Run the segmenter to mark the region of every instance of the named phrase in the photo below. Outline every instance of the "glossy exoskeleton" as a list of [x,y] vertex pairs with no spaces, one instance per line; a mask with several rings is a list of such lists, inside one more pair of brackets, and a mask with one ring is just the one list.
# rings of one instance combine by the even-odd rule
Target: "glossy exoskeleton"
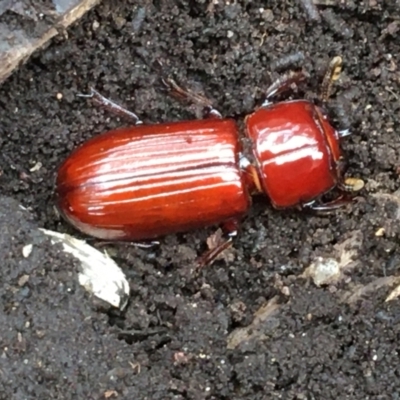
[[[292,84],[304,79],[305,74],[297,72],[278,80],[266,91],[266,100],[261,107],[245,118],[245,130],[242,136],[234,119],[224,119],[206,98],[181,88],[171,79],[163,80],[172,91],[205,108],[207,119],[144,125],[137,116],[105,98],[93,89],[89,96],[108,109],[125,115],[135,120],[135,126],[112,131],[92,138],[74,151],[60,167],[57,179],[58,206],[62,214],[74,227],[88,235],[108,240],[145,241],[172,233],[190,230],[221,223],[230,237],[201,259],[207,263],[229,245],[230,239],[236,232],[238,222],[250,207],[252,194],[265,193],[275,208],[306,207],[317,210],[330,210],[343,205],[348,201],[343,192],[359,190],[363,182],[356,179],[343,180],[343,159],[339,145],[340,137],[349,134],[348,130],[337,131],[331,124],[324,110],[311,101],[299,100],[272,102],[273,98],[290,88]],[[340,72],[341,59],[337,56],[330,65],[322,85],[322,103],[328,99],[331,85]],[[333,188],[339,188],[342,193],[337,199],[324,204],[318,200]],[[244,154],[241,143],[243,135],[251,142],[251,155]]]

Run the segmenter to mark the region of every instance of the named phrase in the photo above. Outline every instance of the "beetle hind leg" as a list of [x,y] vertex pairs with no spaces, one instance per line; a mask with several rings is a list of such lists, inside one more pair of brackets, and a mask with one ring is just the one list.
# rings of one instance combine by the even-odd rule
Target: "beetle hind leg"
[[139,125],[143,123],[138,116],[134,113],[130,111],[119,105],[113,101],[105,97],[93,88],[90,88],[90,94],[80,94],[77,96],[91,99],[95,104],[112,113],[126,118],[133,121],[134,125]]
[[169,77],[165,78],[162,78],[162,82],[172,96],[176,97],[176,98],[188,101],[194,105],[199,106],[203,108],[203,118],[213,118],[218,119],[222,118],[221,113],[213,107],[212,101],[200,94],[183,87],[179,86],[175,80]]

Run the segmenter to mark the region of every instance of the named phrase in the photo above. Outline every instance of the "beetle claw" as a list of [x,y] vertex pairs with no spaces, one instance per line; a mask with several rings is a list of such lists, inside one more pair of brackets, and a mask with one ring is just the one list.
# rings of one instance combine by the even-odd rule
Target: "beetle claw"
[[339,137],[342,138],[346,137],[352,134],[352,131],[348,128],[346,129],[339,130],[338,133],[337,131]]

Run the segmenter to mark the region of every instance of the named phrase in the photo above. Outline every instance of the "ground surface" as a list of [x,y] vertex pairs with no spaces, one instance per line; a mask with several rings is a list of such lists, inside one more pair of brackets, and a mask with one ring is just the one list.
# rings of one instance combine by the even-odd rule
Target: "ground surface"
[[[399,235],[400,229],[399,197],[395,193],[399,186],[400,47],[398,2],[357,2],[320,9],[321,21],[313,21],[295,1],[238,1],[228,6],[221,0],[211,13],[205,1],[105,1],[68,32],[68,39],[61,35],[46,49],[41,51],[0,87],[1,195],[1,230],[0,399],[239,399],[400,399],[399,341],[400,337],[400,300],[385,302],[394,276],[400,275]],[[75,264],[34,234],[36,225],[80,236],[56,216],[53,206],[54,179],[59,164],[75,146],[99,132],[126,124],[75,96],[92,86],[135,111],[148,123],[193,117],[190,111],[161,92],[158,74],[147,66],[138,52],[151,64],[158,59],[166,60],[171,72],[181,81],[208,94],[224,115],[248,113],[262,98],[262,91],[272,79],[268,68],[275,59],[300,50],[306,55],[305,67],[313,77],[305,90],[316,92],[324,67],[331,57],[340,53],[346,64],[336,92],[344,95],[350,106],[353,135],[344,142],[351,174],[367,181],[361,198],[347,209],[323,217],[291,212],[274,212],[263,199],[257,199],[243,225],[230,257],[198,272],[192,270],[193,259],[205,249],[204,243],[214,228],[164,238],[159,248],[145,251],[123,243],[106,248],[124,270],[131,282],[132,298],[125,314],[100,311],[76,282]],[[342,277],[335,283],[320,288],[299,275],[318,257],[343,257],[344,242],[351,247],[352,259]],[[21,250],[27,242],[35,244],[31,255],[23,259]],[[10,198],[25,206],[31,213],[26,216]],[[0,18],[21,18],[6,12]],[[324,13],[331,12],[339,21],[332,25],[332,17]]]

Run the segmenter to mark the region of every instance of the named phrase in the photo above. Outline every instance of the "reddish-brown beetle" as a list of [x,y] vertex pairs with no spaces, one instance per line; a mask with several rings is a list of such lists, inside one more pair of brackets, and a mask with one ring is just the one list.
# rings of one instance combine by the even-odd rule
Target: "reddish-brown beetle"
[[[134,119],[136,126],[109,132],[95,137],[76,149],[60,168],[57,181],[58,206],[62,214],[73,226],[86,234],[102,239],[138,241],[149,240],[164,235],[222,223],[229,236],[228,240],[209,252],[202,260],[207,263],[229,245],[231,238],[236,232],[238,222],[250,206],[252,193],[265,193],[275,208],[305,207],[317,210],[331,210],[348,202],[343,193],[361,189],[363,182],[357,179],[344,180],[342,158],[338,140],[349,131],[335,131],[321,108],[308,100],[296,100],[274,103],[270,100],[306,76],[302,73],[295,73],[277,81],[267,90],[266,100],[260,108],[245,118],[245,134],[252,144],[252,153],[248,158],[243,152],[238,128],[234,120],[222,118],[208,100],[196,94],[182,89],[171,78],[164,81],[174,92],[205,108],[208,119],[150,125],[143,125],[136,115],[124,109],[92,90],[90,97],[112,111],[122,113]],[[322,100],[326,102],[333,81],[337,79],[341,66],[341,57],[336,57],[330,65],[322,86]],[[342,193],[337,199],[328,203],[321,203],[317,200],[336,186]]]

